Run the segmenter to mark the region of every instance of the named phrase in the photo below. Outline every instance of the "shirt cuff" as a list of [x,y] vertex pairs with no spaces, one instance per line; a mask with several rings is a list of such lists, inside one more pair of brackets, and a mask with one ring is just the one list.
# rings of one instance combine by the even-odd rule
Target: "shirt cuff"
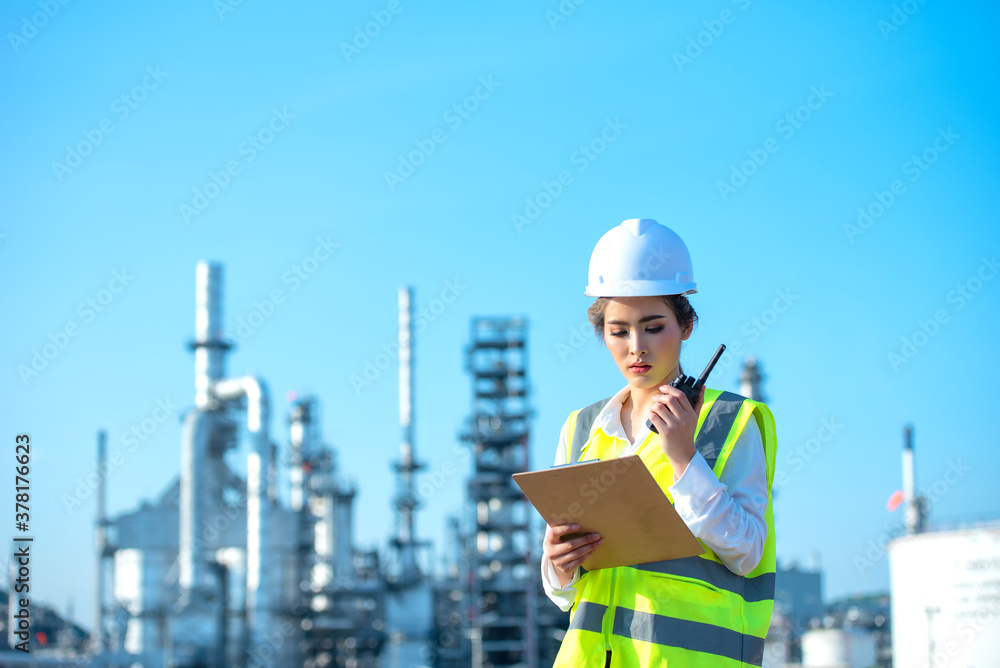
[[542,557],[542,576],[544,589],[549,598],[559,606],[561,610],[565,612],[570,610],[576,598],[575,586],[578,582],[580,578],[580,567],[577,568],[570,582],[564,587],[560,586],[557,574],[555,568],[550,559]]

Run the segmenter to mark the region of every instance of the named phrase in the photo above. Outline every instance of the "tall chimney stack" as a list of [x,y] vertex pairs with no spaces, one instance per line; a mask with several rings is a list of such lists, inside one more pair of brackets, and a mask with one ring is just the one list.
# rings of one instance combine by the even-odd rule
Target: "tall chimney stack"
[[925,530],[926,516],[925,499],[917,496],[915,490],[915,464],[913,442],[913,432],[912,425],[906,425],[904,429],[904,445],[902,459],[904,518],[904,526],[906,535],[921,533]]

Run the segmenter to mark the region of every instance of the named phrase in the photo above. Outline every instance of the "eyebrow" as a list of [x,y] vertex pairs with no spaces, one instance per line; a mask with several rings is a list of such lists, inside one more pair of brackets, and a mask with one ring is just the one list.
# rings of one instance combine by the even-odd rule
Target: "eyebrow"
[[[650,315],[642,317],[638,321],[638,325],[649,321],[667,317],[664,315]],[[612,325],[617,325],[626,326],[630,323],[624,321],[618,320],[607,321],[607,324]]]

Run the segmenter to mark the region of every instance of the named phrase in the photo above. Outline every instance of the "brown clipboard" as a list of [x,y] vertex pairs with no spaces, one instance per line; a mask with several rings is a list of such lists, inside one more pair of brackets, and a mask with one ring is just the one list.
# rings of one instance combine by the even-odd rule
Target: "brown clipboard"
[[517,473],[512,478],[549,526],[568,523],[578,524],[581,530],[567,537],[593,532],[599,533],[604,541],[582,564],[588,570],[645,563],[704,554],[704,549],[680,517],[639,456],[631,455],[609,460],[595,460],[538,471]]

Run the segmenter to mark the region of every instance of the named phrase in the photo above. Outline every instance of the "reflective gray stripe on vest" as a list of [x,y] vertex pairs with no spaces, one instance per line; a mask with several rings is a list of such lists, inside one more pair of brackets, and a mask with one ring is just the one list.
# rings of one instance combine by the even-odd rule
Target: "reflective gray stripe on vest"
[[720,626],[637,611],[618,607],[615,612],[612,632],[617,635],[670,647],[722,656],[756,666],[762,666],[764,639],[744,634]]
[[614,396],[612,396],[589,405],[581,409],[577,415],[576,424],[571,439],[571,450],[569,463],[576,463],[580,458],[584,447],[589,440],[590,433],[595,419],[605,405]]
[[706,582],[719,589],[739,595],[748,603],[773,600],[775,587],[775,573],[766,573],[752,578],[738,575],[729,570],[724,564],[708,559],[693,556],[688,557],[628,566],[634,569],[680,576]]
[[737,415],[745,397],[724,390],[712,405],[695,440],[695,447],[703,456],[711,469],[714,469],[718,457],[734,424]]
[[569,630],[577,630],[590,631],[598,633],[602,633],[602,624],[603,618],[608,608],[604,605],[582,601],[578,607],[569,626]]

